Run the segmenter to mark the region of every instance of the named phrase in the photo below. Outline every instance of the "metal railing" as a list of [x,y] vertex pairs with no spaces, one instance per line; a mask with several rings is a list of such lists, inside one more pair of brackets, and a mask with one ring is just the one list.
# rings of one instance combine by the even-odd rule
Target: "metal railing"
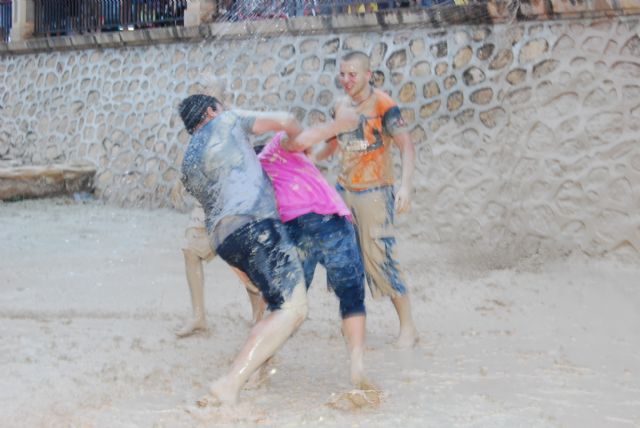
[[[35,0],[34,36],[52,36],[78,34],[105,31],[118,31],[163,26],[173,26],[184,25],[184,14],[187,7],[187,0]],[[357,0],[219,0],[217,4],[217,13],[212,18],[216,21],[237,21],[342,14],[371,12],[407,8],[428,8],[434,6],[463,5],[484,3],[488,0],[387,0],[383,1]]]
[[80,34],[103,31],[119,31],[129,29],[184,25],[184,12],[187,6],[187,0],[35,0],[35,11],[34,34],[39,36]]
[[221,0],[218,5],[217,21],[238,21],[256,19],[284,18],[300,16],[312,16],[351,13],[361,13],[415,7],[429,7],[439,5],[458,5],[481,2],[483,0],[419,0],[399,1],[395,0],[377,1],[366,0],[362,1],[352,0],[288,0],[274,1],[260,0],[228,1]]
[[9,42],[12,25],[12,0],[0,0],[0,41],[5,43]]

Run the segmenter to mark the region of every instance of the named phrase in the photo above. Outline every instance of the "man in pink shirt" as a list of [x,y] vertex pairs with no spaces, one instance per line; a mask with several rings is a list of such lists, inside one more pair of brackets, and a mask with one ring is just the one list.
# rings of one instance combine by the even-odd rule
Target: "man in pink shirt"
[[[290,152],[283,147],[287,145],[286,134],[278,133],[264,148],[258,156],[262,167],[271,180],[275,193],[279,213],[290,237],[296,246],[302,263],[307,289],[311,284],[315,269],[318,263],[325,267],[327,274],[327,282],[338,298],[343,331],[351,359],[351,381],[358,389],[372,389],[364,375],[363,359],[365,334],[364,270],[354,228],[351,222],[351,213],[335,189],[329,185],[321,173],[303,152]],[[297,138],[307,138],[304,132]]]

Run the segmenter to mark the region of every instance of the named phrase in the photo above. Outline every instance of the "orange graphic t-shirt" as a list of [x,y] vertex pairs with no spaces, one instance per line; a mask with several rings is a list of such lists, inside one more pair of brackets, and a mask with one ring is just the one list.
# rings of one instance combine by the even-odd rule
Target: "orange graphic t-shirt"
[[337,138],[341,153],[341,171],[338,177],[338,184],[349,190],[361,190],[393,184],[394,180],[391,146],[393,136],[399,132],[406,130],[406,124],[402,118],[397,104],[385,93],[379,90],[374,90],[375,101],[371,109],[361,114],[358,127],[352,131],[338,134]]

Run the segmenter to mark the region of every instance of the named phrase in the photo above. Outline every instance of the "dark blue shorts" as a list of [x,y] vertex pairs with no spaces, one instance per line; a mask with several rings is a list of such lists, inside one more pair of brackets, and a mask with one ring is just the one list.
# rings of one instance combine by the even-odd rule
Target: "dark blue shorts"
[[303,281],[304,274],[297,250],[288,235],[286,228],[279,220],[267,219],[249,223],[241,227],[228,236],[216,249],[217,253],[230,265],[239,269],[246,273],[254,285],[259,288],[270,310],[278,310],[291,295],[294,288]]
[[365,314],[364,269],[353,225],[346,218],[336,215],[324,215],[309,213],[284,223],[293,242],[298,248],[303,267],[306,286],[309,287],[312,281],[315,269],[318,263],[324,266],[327,272],[327,283],[334,291],[340,301],[340,313],[343,318],[354,315]]

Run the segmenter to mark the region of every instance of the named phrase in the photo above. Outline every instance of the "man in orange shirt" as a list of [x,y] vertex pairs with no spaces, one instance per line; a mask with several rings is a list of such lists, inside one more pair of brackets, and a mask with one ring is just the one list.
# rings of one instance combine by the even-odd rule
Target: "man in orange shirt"
[[[372,74],[368,55],[356,50],[345,55],[341,60],[339,79],[347,95],[336,103],[335,111],[345,108],[354,108],[360,116],[359,126],[352,131],[339,134],[327,143],[326,147],[315,156],[318,161],[329,156],[339,149],[341,156],[341,169],[338,179],[338,190],[351,210],[355,220],[368,283],[374,298],[389,296],[399,317],[400,329],[395,345],[399,347],[411,347],[417,342],[418,334],[413,320],[408,291],[395,254],[396,241],[394,231],[394,214],[406,212],[410,208],[415,152],[407,127],[395,102],[383,91],[373,88],[370,83]],[[394,173],[392,157],[392,144],[400,150],[402,165],[402,174],[398,192],[394,193]]]

